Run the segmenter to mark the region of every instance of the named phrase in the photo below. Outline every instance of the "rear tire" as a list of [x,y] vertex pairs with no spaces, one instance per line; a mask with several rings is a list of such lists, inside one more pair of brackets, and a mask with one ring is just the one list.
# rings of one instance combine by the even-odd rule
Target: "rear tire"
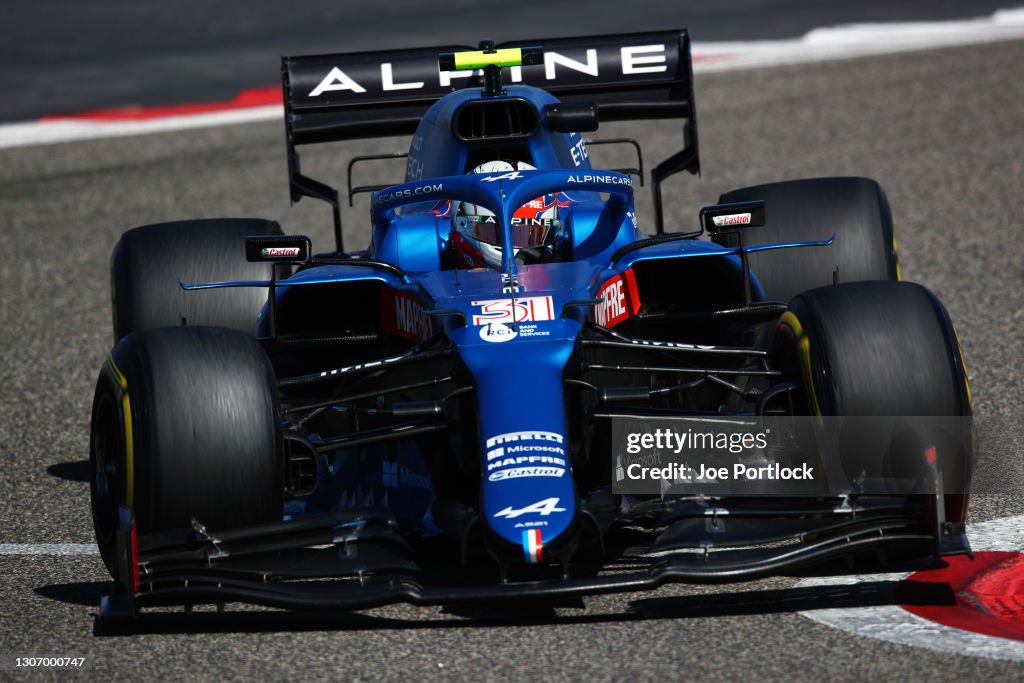
[[[866,178],[849,177],[796,180],[743,188],[721,195],[720,203],[764,200],[767,222],[765,226],[740,229],[744,246],[777,243],[826,240],[835,232],[835,242],[829,246],[783,249],[749,255],[750,267],[762,286],[767,300],[786,301],[803,291],[832,284],[869,280],[899,280],[899,273],[891,213],[886,195],[878,183]],[[735,246],[735,236],[726,234],[714,241],[727,246]]]
[[282,231],[276,222],[259,219],[211,219],[174,222],[143,226],[125,232],[113,251],[111,270],[114,338],[115,342],[133,332],[160,327],[184,325],[228,327],[253,334],[257,317],[267,298],[266,288],[243,287],[198,291],[184,291],[177,280],[188,283],[240,280],[269,280],[272,264],[246,261],[244,237],[249,236],[281,235]]
[[90,462],[91,499],[96,538],[104,561],[116,579],[115,538],[120,504],[133,508],[139,534],[188,527],[193,517],[215,531],[282,519],[284,462],[275,379],[268,359],[254,339],[236,331],[219,328],[177,327],[135,333],[120,341],[100,374],[93,403]]

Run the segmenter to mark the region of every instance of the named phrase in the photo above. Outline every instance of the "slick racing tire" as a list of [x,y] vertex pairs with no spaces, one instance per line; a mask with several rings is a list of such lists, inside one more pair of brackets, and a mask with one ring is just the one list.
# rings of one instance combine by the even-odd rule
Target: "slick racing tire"
[[[835,242],[828,246],[781,249],[749,255],[750,267],[764,290],[766,300],[786,302],[800,292],[838,282],[899,279],[898,261],[890,207],[885,193],[877,182],[865,178],[846,177],[794,180],[739,189],[721,195],[719,203],[728,203],[761,200],[765,201],[766,225],[740,229],[743,246],[793,242],[823,241],[835,234]],[[716,236],[715,241],[726,246],[736,246],[736,234]]]
[[806,415],[845,416],[839,436],[839,451],[845,476],[852,481],[865,476],[874,478],[875,493],[904,493],[897,482],[921,482],[926,475],[928,447],[937,447],[947,483],[963,482],[963,496],[946,496],[948,519],[958,522],[965,512],[973,454],[969,421],[950,419],[971,416],[970,392],[958,339],[946,310],[930,291],[915,283],[876,281],[843,284],[815,289],[796,296],[778,324],[773,345],[776,366],[803,388],[796,399]]
[[194,291],[184,291],[178,282],[193,283],[238,280],[269,280],[272,264],[246,261],[244,240],[246,236],[281,235],[282,231],[276,222],[259,219],[212,219],[174,222],[143,226],[125,232],[113,251],[111,267],[114,343],[132,332],[165,326],[204,325],[225,327],[253,333],[258,315],[267,298],[267,289],[258,287],[241,287]]
[[99,377],[93,401],[90,452],[91,503],[96,537],[101,556],[116,579],[116,545],[119,505],[133,509],[139,534],[189,527],[193,517],[210,530],[221,530],[282,519],[284,455],[275,378],[267,357],[254,339],[238,331],[211,327],[179,327],[137,332],[123,339],[113,350]]
[[781,317],[776,334],[776,346],[803,357],[786,359],[791,371],[795,360],[811,394],[808,398],[812,414],[866,416],[965,416],[971,414],[967,382],[958,341],[947,311],[933,294],[919,284],[900,282],[857,282],[819,288],[798,295],[789,303],[790,310]]

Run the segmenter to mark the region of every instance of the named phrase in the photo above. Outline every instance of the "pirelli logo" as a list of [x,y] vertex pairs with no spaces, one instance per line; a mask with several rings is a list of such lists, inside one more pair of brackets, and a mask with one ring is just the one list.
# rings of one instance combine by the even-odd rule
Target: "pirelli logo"
[[487,439],[486,446],[489,449],[499,445],[523,441],[543,441],[561,444],[565,441],[563,435],[554,432],[544,431],[521,431],[497,435]]

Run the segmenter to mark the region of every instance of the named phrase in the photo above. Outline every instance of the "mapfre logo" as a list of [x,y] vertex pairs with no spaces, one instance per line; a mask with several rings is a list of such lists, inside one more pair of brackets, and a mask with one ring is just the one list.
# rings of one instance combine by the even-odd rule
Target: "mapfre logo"
[[631,268],[622,274],[614,277],[603,284],[596,295],[600,302],[594,308],[595,321],[599,325],[610,328],[638,313],[640,308],[640,302],[634,275]]
[[413,295],[393,290],[381,289],[381,326],[386,333],[414,340],[424,340],[432,334],[432,322],[421,303]]

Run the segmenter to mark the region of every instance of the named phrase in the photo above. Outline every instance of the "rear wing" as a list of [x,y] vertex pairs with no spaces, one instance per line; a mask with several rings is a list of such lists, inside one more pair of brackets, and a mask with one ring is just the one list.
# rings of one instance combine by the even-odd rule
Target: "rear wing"
[[[474,49],[466,46],[447,46],[389,51],[289,57],[282,58],[282,71],[289,180],[292,202],[309,195],[326,201],[334,206],[336,235],[340,249],[340,215],[337,190],[301,174],[297,146],[338,140],[412,134],[428,108],[443,96],[457,89],[484,85],[481,71],[440,71],[438,55]],[[584,37],[510,42],[495,46],[498,50],[514,47],[540,47],[545,53],[541,64],[508,67],[504,82],[540,87],[567,103],[595,104],[600,121],[683,118],[683,148],[659,164],[651,172],[658,232],[662,231],[660,184],[666,177],[685,170],[696,175],[700,171],[689,35],[685,29],[678,30]]]

